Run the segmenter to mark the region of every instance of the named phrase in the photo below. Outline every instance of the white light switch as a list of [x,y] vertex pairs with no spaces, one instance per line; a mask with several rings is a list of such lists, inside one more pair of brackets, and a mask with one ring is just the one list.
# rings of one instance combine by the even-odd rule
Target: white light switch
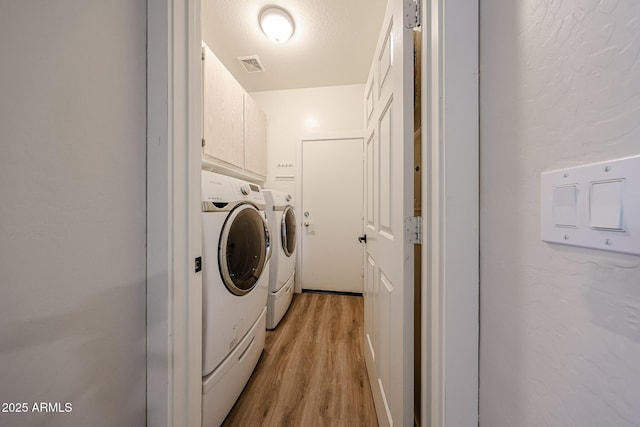
[[577,190],[576,185],[570,185],[566,186],[555,186],[553,194],[553,211],[554,225],[562,227],[575,227],[577,224]]
[[543,172],[541,176],[540,200],[541,238],[546,242],[640,255],[640,156],[631,157]]
[[622,195],[624,180],[613,180],[609,181],[591,182],[590,195],[590,225],[592,228],[616,230],[623,230],[622,215]]

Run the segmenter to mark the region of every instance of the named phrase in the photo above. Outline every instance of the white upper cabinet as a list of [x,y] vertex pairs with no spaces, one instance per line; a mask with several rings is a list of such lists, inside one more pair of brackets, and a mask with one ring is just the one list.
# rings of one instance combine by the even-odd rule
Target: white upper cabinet
[[266,176],[266,115],[259,107],[255,101],[246,93],[245,98],[245,141],[244,164],[245,169],[262,176]]
[[203,112],[204,118],[203,123],[204,153],[222,161],[238,166],[242,166],[244,161],[243,144],[243,112],[244,90],[209,48],[205,45],[203,49]]
[[266,175],[266,117],[264,113],[209,48],[203,42],[203,159],[219,172],[258,181],[263,180]]

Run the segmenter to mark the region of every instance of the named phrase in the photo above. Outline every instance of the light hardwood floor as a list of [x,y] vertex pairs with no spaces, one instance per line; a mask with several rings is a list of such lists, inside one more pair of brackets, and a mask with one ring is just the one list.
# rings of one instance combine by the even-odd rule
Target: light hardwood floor
[[275,331],[267,331],[265,349],[249,382],[222,426],[258,426],[262,427],[299,426],[378,426],[363,354],[363,297],[304,293],[295,295],[288,313]]

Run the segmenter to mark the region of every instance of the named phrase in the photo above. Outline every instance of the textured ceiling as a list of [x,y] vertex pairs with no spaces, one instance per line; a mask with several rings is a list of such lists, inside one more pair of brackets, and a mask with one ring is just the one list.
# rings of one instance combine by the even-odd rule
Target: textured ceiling
[[[204,40],[248,92],[365,83],[373,56],[387,0],[202,0],[202,32]],[[295,31],[288,43],[278,44],[270,42],[262,32],[258,23],[258,16],[261,10],[268,5],[274,5],[287,9],[295,22]],[[236,57],[258,54],[266,73],[247,73]]]

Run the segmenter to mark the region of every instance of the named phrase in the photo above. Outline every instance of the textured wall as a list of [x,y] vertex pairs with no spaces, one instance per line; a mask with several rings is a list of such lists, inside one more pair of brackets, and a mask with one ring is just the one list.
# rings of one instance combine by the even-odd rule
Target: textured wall
[[[26,0],[2,2],[0,9],[0,216],[0,403],[27,403],[29,413],[15,414],[0,412],[0,426],[141,426],[145,424],[145,358],[146,94],[146,2],[142,0],[71,0],[60,2]],[[53,403],[49,413],[32,412],[34,403]]]
[[517,1],[482,0],[481,5],[481,336],[480,367],[480,423],[484,426],[639,426],[640,422],[640,257],[548,244],[539,239],[539,174],[546,170],[640,154],[640,3],[636,0],[527,0]]

